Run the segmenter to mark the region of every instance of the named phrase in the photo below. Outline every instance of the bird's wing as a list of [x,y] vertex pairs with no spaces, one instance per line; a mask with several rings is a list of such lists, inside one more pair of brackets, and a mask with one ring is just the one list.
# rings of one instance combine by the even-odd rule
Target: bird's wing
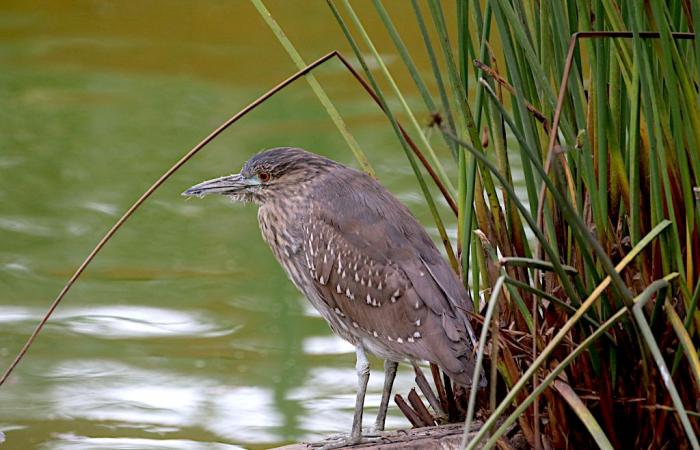
[[405,207],[373,180],[362,178],[363,186],[352,190],[337,186],[330,190],[339,194],[331,201],[324,201],[325,209],[313,209],[302,223],[305,259],[318,292],[342,322],[356,334],[380,343],[398,355],[429,360],[437,363],[460,383],[469,384],[471,375],[470,344],[468,333],[468,323],[458,304],[466,305],[466,292],[425,233]]

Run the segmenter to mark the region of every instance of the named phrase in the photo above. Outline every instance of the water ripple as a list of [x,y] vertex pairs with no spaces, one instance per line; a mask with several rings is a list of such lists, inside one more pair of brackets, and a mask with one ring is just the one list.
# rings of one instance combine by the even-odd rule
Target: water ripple
[[118,214],[119,210],[117,206],[112,204],[93,201],[86,201],[82,206],[87,209],[90,210],[102,213],[106,215],[114,217]]
[[35,223],[35,221],[31,221],[23,218],[0,217],[0,229],[8,231],[20,233],[32,236],[45,237],[49,237],[55,234],[54,230],[48,226],[43,226]]
[[274,405],[274,397],[269,389],[257,387],[228,387],[210,379],[166,373],[162,371],[148,370],[111,361],[74,360],[61,363],[50,373],[50,377],[60,377],[64,382],[54,385],[50,395],[55,411],[64,415],[69,411],[72,418],[95,421],[116,421],[138,425],[149,424],[170,427],[196,427],[207,430],[226,440],[236,442],[273,442],[280,438],[270,429],[283,423]]
[[[56,313],[51,322],[64,326],[75,333],[110,339],[180,336],[215,337],[226,336],[234,333],[241,327],[223,327],[195,312],[187,312],[161,308],[129,305],[125,306],[102,306],[86,308],[70,308]],[[15,306],[0,306],[0,323],[16,323],[38,320],[45,313],[41,309]]]
[[104,338],[149,337],[172,336],[188,336],[211,337],[222,336],[234,333],[238,328],[230,328],[222,329],[215,324],[201,317],[195,313],[143,306],[103,306],[94,308],[75,309],[61,313],[58,319],[74,332]]
[[302,344],[304,353],[312,355],[328,355],[337,354],[354,353],[355,349],[353,345],[348,342],[333,335],[327,335],[325,336],[314,336],[305,339]]
[[29,308],[25,308],[16,306],[0,306],[0,323],[12,323],[21,322],[33,319],[38,316],[34,313]]
[[74,435],[76,434],[58,434],[56,440],[42,445],[39,449],[46,450],[102,450],[107,448],[113,450],[154,449],[181,450],[232,450],[243,449],[239,446],[217,443],[199,442],[190,440],[178,439],[157,439],[135,438],[102,438]]

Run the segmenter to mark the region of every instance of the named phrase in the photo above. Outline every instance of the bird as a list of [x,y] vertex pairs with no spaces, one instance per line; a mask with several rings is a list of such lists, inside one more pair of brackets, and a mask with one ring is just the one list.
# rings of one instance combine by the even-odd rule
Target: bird
[[[383,432],[392,388],[399,361],[427,361],[437,364],[455,383],[471,387],[474,367],[473,351],[476,341],[467,313],[472,307],[465,287],[442,256],[425,230],[406,207],[375,179],[361,171],[299,148],[279,147],[258,152],[246,162],[239,173],[204,181],[187,189],[181,195],[201,197],[212,194],[225,195],[237,202],[250,202],[258,205],[258,219],[262,237],[295,286],[301,291],[325,320],[335,334],[355,346],[358,384],[351,432],[332,448],[364,442],[362,422],[365,395],[369,378],[368,352],[384,360],[384,387],[373,432]],[[483,372],[478,383],[484,386]]]

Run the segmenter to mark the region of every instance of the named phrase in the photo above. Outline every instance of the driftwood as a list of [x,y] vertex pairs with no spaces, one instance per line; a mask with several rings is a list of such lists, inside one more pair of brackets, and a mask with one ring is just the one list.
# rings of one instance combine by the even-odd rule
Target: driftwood
[[[378,442],[363,444],[345,448],[352,449],[374,450],[395,449],[408,450],[412,449],[421,450],[454,450],[459,449],[463,432],[463,424],[451,424],[438,426],[400,430],[384,433]],[[524,449],[528,446],[519,434],[510,440],[502,439],[499,443],[498,448],[505,449]],[[310,450],[317,448],[308,443],[300,443],[277,448],[276,450]],[[472,425],[470,436],[479,429],[481,423],[477,422]]]

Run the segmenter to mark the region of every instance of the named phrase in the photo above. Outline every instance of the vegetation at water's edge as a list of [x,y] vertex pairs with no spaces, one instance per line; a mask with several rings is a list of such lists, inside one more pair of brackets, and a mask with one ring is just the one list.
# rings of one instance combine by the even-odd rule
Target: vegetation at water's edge
[[[395,129],[434,218],[450,261],[469,287],[476,307],[485,314],[474,318],[482,330],[478,356],[490,373],[490,392],[482,397],[456,390],[458,410],[450,415],[470,422],[478,415],[486,424],[465,446],[494,445],[515,420],[530,445],[536,448],[663,448],[700,448],[696,437],[700,430],[700,362],[698,358],[700,315],[696,310],[700,292],[700,43],[696,37],[673,32],[690,32],[700,24],[700,3],[688,0],[642,1],[456,0],[456,17],[446,16],[441,0],[410,0],[416,18],[415,31],[424,37],[425,48],[406,48],[381,0],[374,0],[375,10],[393,41],[403,64],[415,83],[415,92],[401,91],[349,0],[329,0],[329,5]],[[431,170],[457,208],[458,239],[455,248],[450,242],[424,170],[417,161],[414,146],[427,155]],[[582,31],[630,31],[628,37],[580,37],[569,54],[572,34]],[[527,196],[518,198],[512,186],[514,161],[523,167]],[[413,61],[428,59],[434,79],[426,81]],[[432,115],[440,133],[426,134],[426,117]],[[362,164],[367,163],[355,140],[345,136]],[[424,101],[420,107],[410,107],[405,98],[417,95]],[[570,74],[559,106],[557,102],[564,73]],[[407,136],[400,131],[395,115],[406,118]],[[278,28],[277,34],[291,55],[296,52]],[[449,178],[450,165],[456,166],[457,179]],[[388,108],[387,99],[398,99],[396,109]],[[341,130],[346,128],[339,117],[333,117]],[[380,68],[369,71],[368,58]]]

